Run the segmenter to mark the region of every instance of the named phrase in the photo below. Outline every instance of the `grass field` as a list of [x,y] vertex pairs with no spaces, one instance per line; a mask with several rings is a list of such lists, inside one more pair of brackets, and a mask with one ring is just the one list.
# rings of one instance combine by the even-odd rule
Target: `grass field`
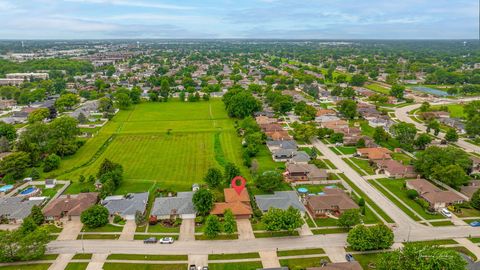
[[229,254],[209,254],[208,256],[208,260],[226,260],[245,259],[256,258],[260,258],[260,257],[259,253],[255,253],[257,252],[253,253],[249,253]]
[[[209,167],[220,167],[221,163],[233,162],[241,167],[242,174],[248,178],[249,174],[248,170],[242,166],[241,147],[241,138],[237,136],[234,126],[234,120],[229,118],[224,109],[223,102],[217,99],[206,102],[199,102],[191,103],[172,100],[165,103],[141,103],[128,110],[121,111],[108,123],[102,128],[96,137],[89,139],[83,147],[74,155],[63,160],[59,169],[51,173],[59,179],[67,179],[75,181],[66,192],[73,193],[78,193],[83,187],[76,181],[80,175],[95,175],[102,161],[107,158],[124,166],[124,181],[116,192],[118,194],[146,191],[156,183],[158,187],[166,189],[173,189],[177,191],[190,190],[192,184],[200,182]],[[259,160],[259,171],[277,166],[276,163]]]
[[21,265],[2,266],[0,268],[2,270],[47,270],[50,266],[52,264],[22,264],[24,265],[19,264]]
[[289,268],[290,269],[305,269],[308,267],[320,267],[322,261],[326,261],[328,262],[330,261],[328,257],[325,257],[322,256],[318,257],[309,258],[291,259],[280,259],[279,261],[281,266],[285,266]]
[[187,269],[187,264],[144,264],[122,263],[105,263],[103,267],[104,270],[182,270]]
[[[465,116],[464,109],[464,105],[460,104],[446,104],[448,105],[443,105],[441,106],[446,106],[448,109],[449,114],[450,112],[450,117],[455,118],[464,118]],[[440,108],[440,106],[433,106],[430,108],[434,110]]]
[[64,269],[67,270],[83,270],[87,268],[88,264],[88,263],[84,262],[86,263],[68,263],[66,268]]
[[389,89],[386,88],[378,84],[374,84],[369,84],[364,87],[366,88],[379,93],[389,95],[390,92]]
[[209,263],[208,267],[209,267],[210,270],[254,270],[262,268],[262,263],[259,261],[255,261],[253,262],[246,262],[226,263]]

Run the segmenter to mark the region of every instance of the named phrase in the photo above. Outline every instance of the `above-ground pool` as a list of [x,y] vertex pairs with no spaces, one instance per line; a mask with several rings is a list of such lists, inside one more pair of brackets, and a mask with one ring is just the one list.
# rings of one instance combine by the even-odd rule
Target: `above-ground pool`
[[308,191],[308,189],[306,188],[298,188],[298,190],[297,188],[298,192],[303,193],[307,193]]
[[1,187],[0,188],[0,192],[6,192],[12,189],[13,187],[13,185],[6,185]]
[[23,190],[19,193],[19,196],[27,196],[32,195],[38,192],[39,190],[38,188],[34,187],[29,187]]
[[447,92],[436,89],[423,86],[414,86],[416,87],[412,87],[412,89],[417,91],[429,94],[440,96],[449,96],[449,94]]

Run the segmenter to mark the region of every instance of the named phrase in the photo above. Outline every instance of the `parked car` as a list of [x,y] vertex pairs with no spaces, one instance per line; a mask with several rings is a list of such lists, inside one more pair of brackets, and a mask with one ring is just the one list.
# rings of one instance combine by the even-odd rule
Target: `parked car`
[[163,237],[165,238],[161,238],[159,242],[161,244],[172,244],[174,241],[175,240],[171,237]]
[[470,223],[470,226],[475,227],[480,227],[480,221],[474,221]]
[[189,270],[197,270],[196,265],[190,265],[189,268]]
[[452,217],[452,213],[448,210],[446,208],[442,208],[441,210],[440,208],[440,213],[444,216],[448,218],[451,218]]
[[352,254],[348,253],[345,255],[346,260],[349,262],[355,261],[355,260]]
[[153,244],[158,242],[156,241],[158,241],[156,237],[151,237],[144,240],[145,245],[146,244]]

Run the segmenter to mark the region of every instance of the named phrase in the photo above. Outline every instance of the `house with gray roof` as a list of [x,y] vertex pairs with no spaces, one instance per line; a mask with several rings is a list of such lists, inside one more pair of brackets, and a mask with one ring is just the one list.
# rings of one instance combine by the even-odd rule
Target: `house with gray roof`
[[290,206],[294,208],[299,210],[303,215],[305,212],[305,207],[300,201],[296,191],[277,191],[273,194],[261,195],[255,195],[255,198],[258,208],[264,212],[267,212],[271,208],[276,208],[285,210],[289,208]]
[[118,215],[125,219],[130,220],[135,219],[135,213],[139,210],[142,214],[145,213],[147,202],[148,202],[149,192],[145,192],[143,193],[130,193],[124,196],[121,195],[117,196],[109,196],[102,200],[101,204],[107,208],[111,216]]
[[35,198],[27,199],[23,197],[5,197],[0,199],[0,217],[5,218],[14,223],[20,222],[29,215],[30,215],[32,207],[35,205],[41,205],[44,201],[44,199],[39,197],[38,199]]
[[151,216],[155,216],[159,219],[168,219],[173,216],[178,217],[184,219],[192,219],[196,217],[196,212],[192,200],[194,192],[178,192],[176,197],[160,197],[155,199],[153,207],[151,211]]
[[271,153],[280,149],[289,150],[297,150],[297,144],[295,140],[270,140],[266,142],[266,144]]

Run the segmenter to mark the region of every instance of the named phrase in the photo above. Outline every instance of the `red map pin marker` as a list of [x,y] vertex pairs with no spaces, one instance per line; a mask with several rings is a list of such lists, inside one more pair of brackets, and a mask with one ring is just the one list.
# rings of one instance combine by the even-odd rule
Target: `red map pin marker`
[[[231,184],[232,188],[236,191],[239,196],[243,190],[244,189],[246,184],[246,180],[241,176],[237,176],[232,179]],[[237,181],[240,181],[240,184],[237,184]]]

